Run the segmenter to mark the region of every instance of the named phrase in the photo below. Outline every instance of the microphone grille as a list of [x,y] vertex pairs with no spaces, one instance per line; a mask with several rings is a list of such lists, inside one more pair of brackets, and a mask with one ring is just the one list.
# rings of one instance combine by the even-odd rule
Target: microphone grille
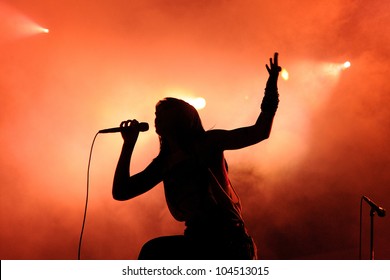
[[149,129],[149,124],[145,122],[141,122],[140,124],[139,122],[139,130],[143,132],[148,131]]

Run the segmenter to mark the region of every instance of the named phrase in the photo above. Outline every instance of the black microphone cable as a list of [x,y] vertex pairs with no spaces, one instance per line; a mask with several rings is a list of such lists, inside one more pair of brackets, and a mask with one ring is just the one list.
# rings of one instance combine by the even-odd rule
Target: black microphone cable
[[[86,196],[84,214],[82,225],[79,242],[78,249],[78,260],[82,259],[81,258],[81,252],[82,240],[84,232],[85,225],[87,212],[88,205],[89,191],[89,178],[90,168],[92,153],[95,141],[99,133],[103,133],[120,132],[122,128],[110,128],[112,129],[107,129],[98,131],[95,135],[93,139],[90,151],[87,170],[87,181]],[[147,131],[149,128],[148,123],[140,123],[140,131]]]
[[79,242],[78,249],[78,260],[82,259],[81,258],[81,248],[83,235],[85,226],[87,210],[88,206],[89,188],[89,177],[91,160],[93,148],[96,138],[99,133],[100,132],[96,133],[93,139],[90,151],[88,163],[87,174],[87,182],[86,197],[85,204],[84,215],[82,225]]

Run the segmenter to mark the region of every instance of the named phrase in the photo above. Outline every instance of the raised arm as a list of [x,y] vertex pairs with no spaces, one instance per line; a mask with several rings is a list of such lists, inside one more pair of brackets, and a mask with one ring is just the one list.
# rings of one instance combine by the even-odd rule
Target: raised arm
[[138,122],[135,120],[131,121],[125,121],[121,123],[121,127],[127,127],[122,132],[122,136],[124,141],[115,172],[113,183],[112,193],[114,200],[127,200],[137,196],[151,189],[161,181],[160,170],[157,160],[155,160],[144,170],[134,175],[130,176],[130,163],[135,144],[139,135]]
[[278,77],[281,70],[281,68],[278,63],[278,53],[274,53],[274,59],[270,58],[270,64],[265,66],[270,76],[267,81],[264,95],[261,106],[261,111],[254,125],[231,130],[212,130],[207,133],[207,137],[210,144],[216,146],[222,150],[230,150],[243,148],[257,143],[269,137],[271,130],[273,121],[279,102],[279,96],[277,86]]

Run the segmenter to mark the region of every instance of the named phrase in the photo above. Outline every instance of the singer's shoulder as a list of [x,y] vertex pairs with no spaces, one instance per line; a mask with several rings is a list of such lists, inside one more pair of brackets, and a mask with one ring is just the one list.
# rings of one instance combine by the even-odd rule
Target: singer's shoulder
[[212,130],[207,130],[204,137],[205,141],[210,141],[217,140],[219,139],[227,136],[228,130],[222,129],[210,129]]
[[224,140],[228,135],[228,131],[223,129],[212,129],[207,131],[206,132],[203,138],[201,142],[202,142],[203,146],[210,148],[214,148],[219,146],[221,142],[225,141]]

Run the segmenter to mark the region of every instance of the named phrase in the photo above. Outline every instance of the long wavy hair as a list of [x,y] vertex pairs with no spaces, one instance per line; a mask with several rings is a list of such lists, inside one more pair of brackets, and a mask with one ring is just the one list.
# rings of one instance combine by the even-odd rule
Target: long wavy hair
[[[171,136],[183,150],[190,152],[194,142],[205,134],[205,130],[204,129],[198,112],[193,106],[186,102],[180,99],[168,97],[159,101],[156,105],[156,111],[162,108],[170,110],[170,112],[174,114],[174,118],[170,121],[174,122],[170,124],[172,129],[170,131]],[[166,140],[164,136],[159,135],[160,143],[160,154],[165,154],[170,152],[169,148]]]

